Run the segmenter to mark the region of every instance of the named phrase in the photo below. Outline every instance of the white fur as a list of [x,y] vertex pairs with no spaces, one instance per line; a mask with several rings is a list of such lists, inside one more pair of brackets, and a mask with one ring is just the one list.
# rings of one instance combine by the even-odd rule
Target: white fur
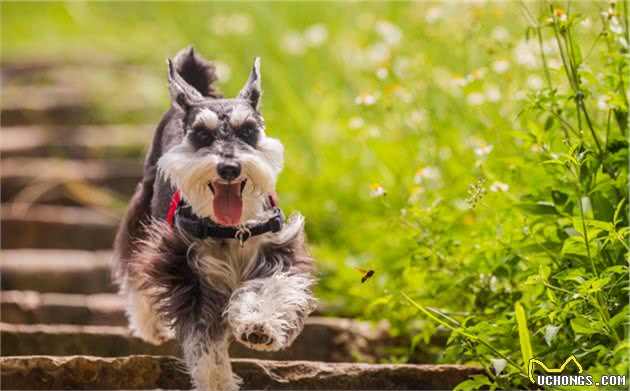
[[[216,221],[212,205],[213,195],[207,184],[219,180],[217,169],[219,157],[203,149],[196,151],[185,138],[181,144],[175,146],[163,155],[158,162],[158,171],[181,191],[183,198],[191,205],[193,212],[199,216],[208,217]],[[262,212],[263,204],[265,197],[274,191],[277,178],[283,166],[283,145],[277,140],[266,137],[263,132],[257,149],[249,152],[240,152],[238,157],[242,167],[242,179],[248,179],[243,193],[243,209],[240,222],[242,224],[254,219]]]
[[241,125],[247,121],[251,114],[251,109],[240,106],[236,106],[232,112],[229,120],[230,124],[233,128],[237,128]]
[[216,113],[208,109],[203,109],[197,116],[195,119],[195,123],[200,123],[204,124],[207,128],[212,129],[216,129],[219,123],[219,119]]
[[172,331],[165,327],[151,306],[148,298],[143,294],[133,288],[126,288],[126,312],[133,335],[143,339],[154,344],[159,344],[163,342],[167,339],[173,336]]
[[259,247],[267,243],[273,243],[277,245],[281,245],[288,242],[297,236],[303,230],[304,222],[304,217],[296,213],[291,215],[281,232],[274,234],[269,233],[264,235],[253,237],[246,241],[242,248],[236,240],[230,241],[220,250],[220,258],[215,256],[216,242],[212,239],[202,242],[194,243],[191,251],[195,254],[192,258],[195,266],[209,285],[223,292],[231,292],[250,276],[256,274],[256,262]]
[[[233,292],[226,312],[228,321],[237,340],[249,347],[258,350],[274,351],[285,348],[290,345],[303,328],[303,316],[313,311],[315,307],[315,301],[309,292],[314,280],[305,275],[279,272],[267,278],[256,279],[247,281]],[[261,332],[271,339],[269,343],[253,344],[242,338],[253,331]]]
[[237,391],[241,382],[240,378],[232,373],[231,365],[229,360],[228,349],[229,344],[226,337],[213,341],[202,340],[197,336],[192,336],[183,341],[183,347],[184,355],[195,389],[201,391]]

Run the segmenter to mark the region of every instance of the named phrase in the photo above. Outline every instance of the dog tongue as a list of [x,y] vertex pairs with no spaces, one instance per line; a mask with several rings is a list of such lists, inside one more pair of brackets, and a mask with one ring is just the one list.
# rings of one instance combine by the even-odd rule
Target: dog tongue
[[223,225],[233,226],[239,223],[242,211],[241,187],[241,183],[223,184],[215,182],[213,185],[214,193],[213,205],[214,213],[219,223]]

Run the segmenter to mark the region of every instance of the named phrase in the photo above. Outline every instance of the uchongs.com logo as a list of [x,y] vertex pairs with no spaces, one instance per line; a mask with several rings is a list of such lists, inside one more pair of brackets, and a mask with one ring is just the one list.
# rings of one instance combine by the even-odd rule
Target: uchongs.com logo
[[[541,386],[609,386],[625,386],[627,383],[627,377],[622,375],[602,375],[598,382],[593,380],[593,375],[583,374],[584,371],[582,366],[575,357],[571,354],[559,368],[550,368],[538,359],[533,358],[529,360],[528,371],[529,378],[532,383]],[[570,363],[573,363],[577,369],[577,374],[573,374],[569,375],[564,373]],[[535,374],[536,363],[543,369],[539,374]]]

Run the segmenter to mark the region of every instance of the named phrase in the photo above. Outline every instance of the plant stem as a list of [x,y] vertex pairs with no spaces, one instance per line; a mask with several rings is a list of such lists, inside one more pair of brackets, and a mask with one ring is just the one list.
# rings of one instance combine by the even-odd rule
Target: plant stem
[[502,358],[520,372],[522,372],[522,368],[515,362],[510,358],[495,348],[487,342],[479,337],[466,332],[454,327],[449,324],[438,318],[422,306],[414,301],[403,292],[401,290],[401,293],[411,304],[417,308],[427,316],[431,319],[443,326],[449,329],[453,332],[461,335],[467,338],[472,341],[478,342],[486,347],[492,351],[493,353]]

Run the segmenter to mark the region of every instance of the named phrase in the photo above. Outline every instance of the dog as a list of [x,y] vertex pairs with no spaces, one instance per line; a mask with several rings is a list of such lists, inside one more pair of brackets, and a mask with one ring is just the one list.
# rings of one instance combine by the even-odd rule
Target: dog
[[307,251],[303,217],[296,213],[285,219],[277,204],[275,193],[276,181],[284,165],[283,146],[278,140],[267,136],[260,105],[262,97],[260,59],[256,58],[247,82],[235,98],[225,99],[213,84],[217,79],[214,66],[195,52],[192,46],[182,50],[172,60],[167,60],[171,105],[159,123],[145,161],[143,178],[138,185],[120,225],[114,244],[113,275],[126,301],[126,311],[133,334],[156,344],[174,335],[180,344],[194,387],[200,390],[238,390],[241,380],[231,370],[227,347],[235,340],[254,350],[275,351],[289,347],[303,328],[305,318],[315,309],[316,301],[312,291],[316,281],[314,261]]

